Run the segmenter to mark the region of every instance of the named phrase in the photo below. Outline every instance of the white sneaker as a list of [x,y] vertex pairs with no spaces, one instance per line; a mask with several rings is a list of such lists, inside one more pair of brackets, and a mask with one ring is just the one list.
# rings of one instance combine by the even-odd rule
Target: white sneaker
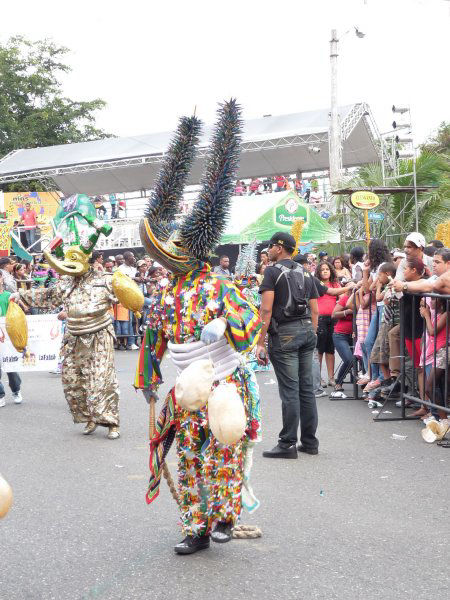
[[18,404],[22,403],[22,396],[20,390],[19,392],[13,393],[13,397],[14,403]]
[[1,397],[3,398],[0,398],[0,407],[4,407],[6,404],[6,402],[5,397]]
[[327,396],[327,394],[324,390],[320,390],[315,392],[315,396],[316,398],[325,397]]
[[132,350],[136,350],[140,348],[135,344],[131,345],[130,348]]

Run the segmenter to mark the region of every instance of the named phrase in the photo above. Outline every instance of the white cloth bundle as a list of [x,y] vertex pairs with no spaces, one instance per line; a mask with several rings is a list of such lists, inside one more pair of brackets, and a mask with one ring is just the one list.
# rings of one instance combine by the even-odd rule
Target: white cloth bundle
[[246,418],[244,406],[242,400],[233,384],[227,383],[220,383],[212,392],[208,400],[208,420],[212,432],[218,441],[226,445],[236,444],[244,436],[246,425]]
[[177,404],[182,408],[192,411],[197,411],[205,406],[211,391],[214,380],[214,367],[212,361],[208,359],[203,359],[192,362],[178,375],[175,386],[175,395]]

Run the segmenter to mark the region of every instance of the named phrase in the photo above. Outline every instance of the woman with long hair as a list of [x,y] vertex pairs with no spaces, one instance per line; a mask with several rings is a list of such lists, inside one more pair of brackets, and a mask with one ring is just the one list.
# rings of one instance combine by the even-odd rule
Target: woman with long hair
[[[335,349],[333,341],[333,332],[334,326],[332,314],[336,304],[337,297],[333,295],[325,294],[318,298],[318,302],[319,316],[317,334],[317,346],[320,369],[321,373],[323,357],[325,353],[325,359],[328,375],[328,385],[335,385],[334,377],[335,355]],[[318,264],[315,275],[327,288],[340,288],[337,278],[335,268],[329,263],[325,261]],[[322,388],[327,385],[322,379],[321,381]]]
[[[390,262],[391,258],[390,252],[385,242],[382,240],[375,238],[370,241],[368,252],[368,259],[365,263],[363,270],[362,288],[366,292],[370,292],[374,295],[377,285],[378,273],[381,265],[386,262]],[[362,345],[363,353],[364,351],[367,359],[369,359],[373,347],[379,331],[381,319],[383,312],[384,304],[383,300],[376,301],[376,309],[372,315],[367,335]],[[364,388],[364,392],[368,392],[381,386],[383,381],[383,377],[378,364],[375,363],[371,365],[370,374],[371,379]]]
[[16,281],[17,285],[17,289],[27,289],[27,281],[26,266],[21,263],[15,263],[13,269],[13,276]]
[[336,276],[339,281],[343,279],[350,280],[351,278],[351,274],[349,270],[344,266],[344,260],[342,256],[338,256],[333,258],[331,262],[336,272]]
[[336,319],[333,336],[333,340],[337,351],[342,360],[337,376],[334,390],[329,398],[337,398],[344,399],[347,397],[343,390],[343,382],[347,374],[351,368],[354,360],[353,334],[353,296],[342,295],[336,304],[333,311],[333,318]]

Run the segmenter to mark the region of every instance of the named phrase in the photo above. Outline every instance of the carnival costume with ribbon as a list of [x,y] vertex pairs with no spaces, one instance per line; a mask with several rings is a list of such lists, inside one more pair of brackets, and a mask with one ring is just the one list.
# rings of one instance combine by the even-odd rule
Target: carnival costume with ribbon
[[96,220],[95,209],[86,195],[75,195],[64,199],[53,221],[55,238],[44,252],[47,263],[62,276],[53,287],[20,291],[20,299],[29,306],[48,309],[62,307],[67,314],[67,319],[62,350],[62,382],[65,396],[75,423],[87,423],[84,433],[92,433],[99,424],[109,428],[108,438],[113,439],[119,437],[119,391],[114,362],[114,333],[110,313],[111,305],[117,301],[114,295],[110,275],[97,273],[89,264],[89,258],[100,234],[108,235],[112,232],[110,226]]
[[260,328],[258,312],[232,283],[211,272],[208,257],[219,241],[224,227],[239,156],[240,126],[239,109],[233,100],[220,107],[218,124],[215,130],[199,197],[188,216],[179,224],[175,224],[175,217],[194,157],[200,126],[197,117],[181,119],[177,133],[168,151],[140,230],[143,244],[147,252],[174,275],[154,297],[136,372],[135,387],[153,396],[162,380],[159,362],[167,350],[178,371],[176,383],[166,398],[150,446],[150,479],[147,500],[149,504],[157,497],[165,459],[172,442],[176,439],[178,462],[178,501],[183,532],[188,537],[207,536],[219,524],[235,525],[243,505],[253,511],[258,505],[248,480],[253,445],[260,437],[260,411],[258,390],[254,376],[245,366],[241,356],[255,345]]

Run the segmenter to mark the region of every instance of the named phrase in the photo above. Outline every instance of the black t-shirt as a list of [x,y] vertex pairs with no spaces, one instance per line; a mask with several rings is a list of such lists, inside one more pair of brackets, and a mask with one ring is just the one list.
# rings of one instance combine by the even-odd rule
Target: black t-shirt
[[[278,268],[274,266],[267,266],[264,272],[264,277],[259,289],[260,293],[267,291],[275,291],[272,314],[278,324],[297,320],[301,317],[287,317],[283,314],[283,310],[286,306],[289,296],[289,290],[287,280],[285,275],[280,277],[282,271]],[[310,299],[315,299],[319,296],[312,276],[306,271],[304,271],[304,297],[307,302]],[[284,259],[276,263],[291,268],[299,267],[299,264],[290,259]]]
[[[404,316],[405,338],[412,339],[420,338],[423,333],[423,328],[424,320],[420,314],[420,297],[415,296],[406,293],[404,296]],[[414,313],[414,332],[413,329],[413,311]],[[414,302],[414,311],[413,308],[413,300]]]
[[312,275],[311,276],[314,282],[316,289],[318,293],[318,297],[322,297],[324,295],[328,292],[328,289],[316,276]]

